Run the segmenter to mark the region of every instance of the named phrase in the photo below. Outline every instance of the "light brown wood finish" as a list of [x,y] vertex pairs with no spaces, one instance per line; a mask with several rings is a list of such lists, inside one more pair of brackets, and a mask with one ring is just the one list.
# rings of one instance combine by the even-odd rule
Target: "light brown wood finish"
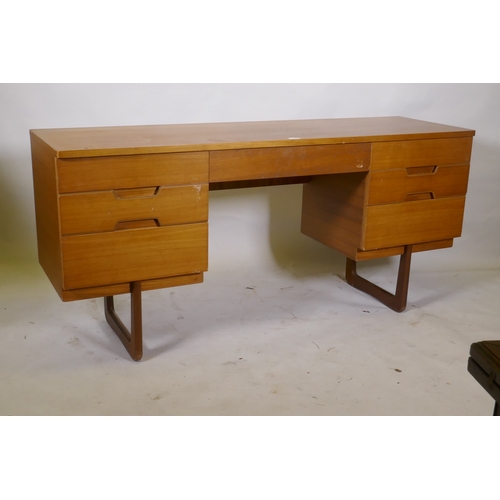
[[60,233],[56,168],[54,154],[50,147],[41,141],[36,135],[31,134],[31,145],[34,191],[38,257],[40,265],[44,270],[52,284],[57,291],[62,290],[62,256],[60,238]]
[[210,182],[220,182],[287,177],[295,177],[325,174],[330,173],[358,172],[367,171],[369,167],[371,146],[367,144],[345,144],[341,145],[281,147],[217,151],[210,152]]
[[[395,246],[397,247],[392,247],[380,249],[364,251],[357,248],[351,248],[349,253],[345,255],[355,261],[364,261],[401,255],[404,254],[405,246]],[[412,253],[428,251],[449,248],[453,247],[453,239],[434,241],[412,245]]]
[[446,138],[414,141],[398,141],[372,144],[370,171],[367,178],[363,179],[354,174],[347,176],[318,177],[304,187],[302,223],[302,232],[333,248],[340,251],[353,260],[366,259],[369,254],[363,252],[377,251],[385,254],[392,253],[391,248],[413,245],[417,252],[420,244],[436,248],[435,242],[448,241],[461,235],[469,168],[468,162],[471,154],[471,138]]
[[392,138],[382,143],[374,143],[372,147],[371,170],[376,170],[394,168],[418,167],[425,166],[469,164],[471,155],[472,141],[472,137],[464,138],[443,138],[427,140],[422,139],[410,141],[396,141]]
[[152,228],[125,230],[102,233],[62,237],[63,263],[63,288],[67,290],[107,285],[204,272],[208,266],[208,223],[202,223]]
[[194,151],[214,151],[218,150],[273,147],[370,142],[452,137],[471,137],[473,130],[400,117],[368,117],[361,118],[227,123],[156,125],[148,126],[108,127],[33,130],[32,133],[51,146],[57,158],[81,158],[85,157],[146,154]]
[[208,184],[157,188],[153,190],[153,196],[137,197],[125,197],[123,191],[117,195],[117,191],[101,191],[66,195],[62,195],[59,200],[60,206],[61,230],[62,235],[111,231],[118,228],[117,224],[135,221],[141,221],[156,220],[160,226],[208,221]]
[[461,232],[470,161],[473,130],[398,117],[379,118],[304,120],[281,122],[260,122],[37,130],[31,131],[38,243],[40,262],[63,301],[131,292],[131,282],[143,290],[201,282],[208,263],[208,188],[219,189],[304,182],[302,232],[357,261],[406,253],[409,264],[409,253],[449,247]]
[[57,160],[57,165],[59,188],[59,193],[66,193],[146,187],[168,185],[172,186],[176,185],[208,183],[208,153],[198,153],[135,155],[125,156],[88,158],[68,160],[61,159]]
[[[303,187],[303,196],[301,232],[357,261],[400,255],[404,252],[404,246],[409,242],[401,243],[404,239],[420,240],[413,242],[412,253],[416,252],[451,247],[453,243],[452,236],[440,236],[452,232],[459,234],[461,228],[462,212],[454,213],[450,220],[452,228],[443,223],[443,217],[447,217],[451,214],[445,214],[424,205],[424,210],[427,214],[427,219],[412,221],[417,230],[415,234],[407,230],[405,217],[412,212],[413,203],[384,205],[379,219],[376,212],[371,214],[371,218],[367,220],[367,212],[371,209],[367,205],[367,186],[371,175],[344,174],[316,177]],[[431,225],[440,235],[433,237],[426,232],[426,224],[430,218]],[[379,240],[385,238],[383,247],[378,247]],[[368,236],[367,247],[365,243],[367,232]],[[402,235],[399,234],[402,226]],[[464,210],[460,205],[459,210]]]
[[463,216],[465,204],[465,197],[456,197],[437,200],[427,200],[385,205],[376,205],[367,207],[364,234],[360,244],[361,250],[367,250],[455,238],[461,236]]
[[[109,285],[96,287],[81,288],[73,290],[62,290],[60,295],[63,302],[119,295],[130,293],[130,282]],[[165,288],[203,283],[203,273],[196,273],[184,275],[141,281],[142,291],[150,291]]]
[[303,192],[301,232],[316,240],[347,255],[352,257],[360,243],[363,236],[363,222],[367,174],[354,174],[350,173],[315,177],[312,181],[304,185]]
[[469,173],[469,165],[461,165],[457,166],[436,166],[424,173],[420,173],[419,167],[410,167],[403,169],[397,169],[377,171],[371,171],[370,176],[368,198],[367,203],[371,205],[391,203],[402,203],[419,194],[429,194],[431,199],[459,196],[465,196],[467,190]]

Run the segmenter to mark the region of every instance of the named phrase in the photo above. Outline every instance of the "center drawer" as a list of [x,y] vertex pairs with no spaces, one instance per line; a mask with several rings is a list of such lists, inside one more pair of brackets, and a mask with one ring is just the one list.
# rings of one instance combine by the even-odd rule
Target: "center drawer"
[[208,266],[208,222],[182,225],[126,230],[93,234],[74,235],[62,237],[63,289],[68,290],[84,288],[198,273],[206,271]]
[[81,193],[61,195],[59,199],[61,231],[63,235],[112,231],[133,222],[149,221],[158,226],[208,221],[208,184],[169,187],[157,187]]
[[245,180],[267,179],[339,173],[368,171],[370,164],[371,145],[366,143],[346,144],[302,146],[210,151],[210,182],[221,182]]

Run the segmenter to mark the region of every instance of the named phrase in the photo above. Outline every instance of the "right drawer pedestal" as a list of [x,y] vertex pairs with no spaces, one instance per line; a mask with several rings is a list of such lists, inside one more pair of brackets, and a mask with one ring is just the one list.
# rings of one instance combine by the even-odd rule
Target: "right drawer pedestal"
[[470,138],[412,141],[399,141],[391,143],[373,143],[369,173],[353,173],[319,176],[304,185],[301,232],[343,253],[354,261],[402,254],[406,245],[413,245],[413,252],[450,247],[454,238],[461,236],[472,142]]

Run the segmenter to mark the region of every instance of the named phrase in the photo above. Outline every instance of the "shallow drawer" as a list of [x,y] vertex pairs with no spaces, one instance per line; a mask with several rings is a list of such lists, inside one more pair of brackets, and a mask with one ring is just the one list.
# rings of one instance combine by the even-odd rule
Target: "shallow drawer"
[[339,144],[336,145],[300,146],[293,147],[265,148],[215,151],[210,152],[210,182],[220,182],[259,179],[316,175],[349,172],[361,172],[369,169],[371,144]]
[[398,169],[374,171],[370,173],[368,200],[368,205],[391,203],[397,203],[420,199],[437,199],[446,197],[465,196],[467,190],[469,171],[469,165],[454,166],[409,167],[404,169]]
[[377,205],[366,207],[365,229],[361,249],[368,250],[449,239],[461,236],[465,200],[465,196],[432,200],[416,201],[385,205]]
[[62,237],[63,285],[63,289],[67,290],[182,275],[206,272],[208,263],[208,223],[203,223],[118,231],[103,233]]
[[61,195],[59,199],[61,230],[62,235],[111,231],[139,223],[160,226],[208,221],[208,184],[171,187],[158,187],[95,192]]
[[415,166],[436,166],[466,164],[470,163],[472,144],[472,136],[467,138],[418,140],[412,141],[374,142],[372,148],[371,170],[398,168],[403,168]]
[[208,152],[196,152],[194,153],[181,153],[137,155],[85,158],[75,159],[57,159],[58,188],[60,193],[67,193],[141,187],[208,183]]

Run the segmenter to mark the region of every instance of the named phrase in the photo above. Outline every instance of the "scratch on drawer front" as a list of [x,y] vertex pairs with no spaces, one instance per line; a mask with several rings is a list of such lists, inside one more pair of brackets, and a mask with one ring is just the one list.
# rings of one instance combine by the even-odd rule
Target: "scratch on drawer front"
[[357,163],[356,168],[360,169],[364,168],[364,163],[365,162],[361,161]]

